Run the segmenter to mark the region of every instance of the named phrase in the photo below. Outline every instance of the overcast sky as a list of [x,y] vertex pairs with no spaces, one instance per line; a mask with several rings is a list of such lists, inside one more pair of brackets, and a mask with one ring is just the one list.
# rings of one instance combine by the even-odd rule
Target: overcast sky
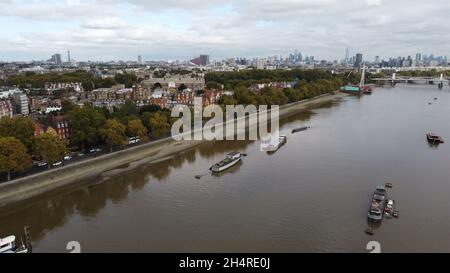
[[351,54],[362,52],[365,58],[371,60],[377,55],[381,57],[415,55],[416,52],[439,55],[450,55],[450,0],[254,0],[157,0],[0,0],[0,60],[39,60],[48,59],[52,53],[63,53],[66,60],[66,50],[71,49],[73,58],[79,60],[136,60],[139,54],[146,60],[185,60],[201,53],[209,54],[213,60],[228,57],[254,57],[280,54],[284,56],[296,49],[319,59],[343,59],[348,46]]

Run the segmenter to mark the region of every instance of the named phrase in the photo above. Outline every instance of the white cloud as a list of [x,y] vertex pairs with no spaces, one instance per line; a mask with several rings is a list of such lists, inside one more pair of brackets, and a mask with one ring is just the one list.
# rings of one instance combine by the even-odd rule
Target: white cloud
[[116,17],[104,17],[102,18],[98,18],[86,21],[80,25],[84,28],[93,29],[116,29],[123,28],[126,26],[126,22],[120,18]]
[[368,5],[371,6],[377,6],[381,5],[381,0],[366,0]]
[[60,0],[40,1],[0,0],[0,34],[7,38],[2,45],[0,59],[21,59],[24,53],[45,59],[48,54],[69,49],[84,59],[115,55],[121,58],[146,55],[156,58],[187,58],[202,52],[209,53],[214,57],[279,54],[286,54],[297,48],[320,58],[342,58],[347,46],[353,51],[360,51],[367,55],[391,56],[433,51],[437,54],[448,54],[450,50],[450,36],[441,34],[450,32],[450,19],[447,14],[450,4],[449,0],[436,0],[431,3],[420,0],[400,0],[392,1],[372,0],[233,0],[165,0]]

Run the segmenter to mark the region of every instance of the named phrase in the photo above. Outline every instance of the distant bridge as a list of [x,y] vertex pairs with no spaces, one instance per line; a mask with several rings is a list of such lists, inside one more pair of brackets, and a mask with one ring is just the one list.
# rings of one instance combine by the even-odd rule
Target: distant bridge
[[438,77],[418,77],[400,76],[396,76],[396,73],[392,73],[394,74],[390,77],[377,78],[371,79],[378,82],[390,82],[391,84],[400,83],[413,83],[432,84],[442,84],[446,83],[450,84],[450,78],[446,77],[442,74]]

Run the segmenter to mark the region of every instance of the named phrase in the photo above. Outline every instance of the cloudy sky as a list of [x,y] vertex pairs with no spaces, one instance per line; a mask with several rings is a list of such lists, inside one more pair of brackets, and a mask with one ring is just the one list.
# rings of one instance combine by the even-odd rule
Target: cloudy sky
[[185,60],[201,53],[210,54],[212,59],[243,56],[254,57],[279,54],[285,55],[297,49],[318,59],[342,59],[348,46],[351,54],[362,52],[366,58],[371,60],[377,55],[383,57],[413,55],[417,52],[439,55],[450,55],[450,0],[230,0],[76,0],[0,0],[0,60],[19,61],[48,59],[52,53],[64,53],[70,48],[73,58],[80,60],[135,60],[139,54],[146,60]]

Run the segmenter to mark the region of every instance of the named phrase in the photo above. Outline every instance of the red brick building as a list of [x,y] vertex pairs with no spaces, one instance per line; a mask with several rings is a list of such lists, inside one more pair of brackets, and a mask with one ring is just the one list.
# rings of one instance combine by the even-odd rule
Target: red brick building
[[69,129],[68,120],[66,116],[50,116],[49,119],[49,123],[51,127],[55,130],[60,138],[61,139],[68,139],[70,138]]
[[203,96],[203,106],[205,106],[217,104],[217,103],[223,94],[223,91],[219,90],[214,90],[214,89],[212,90],[205,90]]
[[157,105],[161,107],[162,109],[167,108],[168,108],[168,101],[167,97],[161,97],[157,98],[150,98],[149,102],[151,103],[149,104]]
[[43,125],[38,121],[36,121],[38,120],[34,121],[34,136],[38,136],[42,135],[45,131],[45,129]]

